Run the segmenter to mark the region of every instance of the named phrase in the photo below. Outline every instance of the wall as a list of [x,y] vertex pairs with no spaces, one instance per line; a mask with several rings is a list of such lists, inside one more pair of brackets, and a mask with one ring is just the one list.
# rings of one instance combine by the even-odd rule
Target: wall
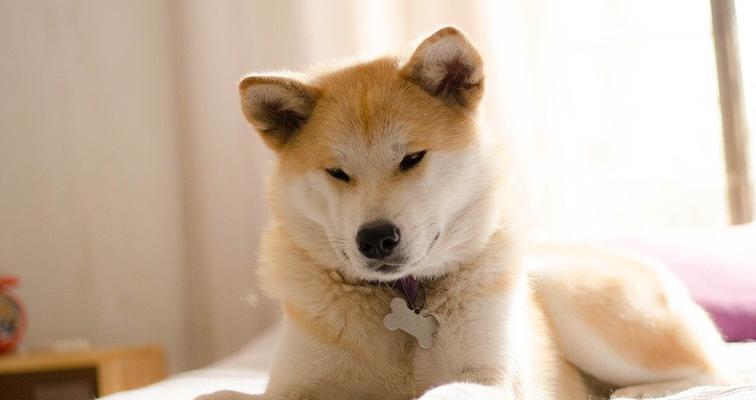
[[0,35],[2,90],[0,107],[0,272],[19,275],[24,281],[20,291],[32,316],[26,346],[41,346],[61,337],[87,337],[96,344],[163,342],[168,348],[173,369],[186,367],[185,300],[186,260],[180,161],[171,57],[171,34],[166,24],[168,9],[160,2],[115,2],[7,1],[0,3]]
[[[274,45],[247,30],[237,3],[122,1],[51,2],[3,2],[0,6],[0,48],[5,56],[0,68],[4,83],[0,107],[0,273],[19,275],[24,282],[20,290],[32,318],[25,347],[44,346],[59,338],[84,337],[98,345],[161,342],[167,347],[173,371],[201,366],[229,354],[270,324],[277,312],[254,288],[254,272],[258,237],[267,217],[263,175],[272,158],[240,114],[236,83],[248,70],[301,64],[300,51],[262,62],[253,55],[270,51]],[[289,9],[269,3],[243,10],[259,26],[284,31],[296,22],[289,17],[295,3],[289,2]]]

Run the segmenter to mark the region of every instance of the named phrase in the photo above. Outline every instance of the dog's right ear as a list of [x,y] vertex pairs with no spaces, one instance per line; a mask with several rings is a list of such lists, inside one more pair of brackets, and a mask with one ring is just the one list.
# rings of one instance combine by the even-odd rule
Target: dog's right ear
[[269,147],[275,151],[281,150],[290,139],[297,133],[310,117],[318,97],[318,90],[294,79],[281,77],[259,76],[247,76],[239,84],[242,110],[247,120],[253,124]]
[[482,98],[484,78],[482,58],[474,47],[460,31],[453,27],[446,27],[439,30],[424,40],[417,48],[412,56],[401,69],[402,74],[411,82],[418,85],[433,96],[439,98],[449,105],[454,106],[459,106],[469,109],[475,109]]

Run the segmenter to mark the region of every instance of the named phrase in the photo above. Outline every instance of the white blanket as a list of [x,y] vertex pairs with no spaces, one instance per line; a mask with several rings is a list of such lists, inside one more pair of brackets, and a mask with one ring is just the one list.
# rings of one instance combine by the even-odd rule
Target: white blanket
[[[201,394],[221,390],[233,390],[249,393],[263,393],[267,380],[267,373],[272,361],[278,329],[272,329],[264,335],[250,344],[233,356],[205,368],[175,375],[161,382],[139,389],[120,393],[105,397],[104,400],[190,400]],[[692,389],[676,395],[665,397],[664,400],[707,400],[711,399],[724,400],[756,400],[756,343],[729,344],[727,355],[733,368],[743,380],[743,385],[724,387],[701,387]]]

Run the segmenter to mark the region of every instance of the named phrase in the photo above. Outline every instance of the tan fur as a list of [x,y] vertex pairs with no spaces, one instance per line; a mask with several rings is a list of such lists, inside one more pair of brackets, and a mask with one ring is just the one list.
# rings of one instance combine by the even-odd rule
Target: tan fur
[[[541,265],[533,275],[539,296],[548,298],[546,306],[550,313],[566,314],[578,325],[600,337],[604,345],[612,348],[614,353],[628,363],[658,374],[659,378],[654,381],[677,380],[677,376],[710,377],[703,380],[713,384],[721,379],[722,367],[718,362],[718,355],[722,350],[722,340],[707,315],[691,301],[681,284],[654,262],[620,253],[587,246],[552,246],[531,248],[531,262]],[[563,327],[555,329],[555,340],[564,347],[569,346],[570,332]],[[586,366],[587,372],[601,374]],[[608,383],[618,385],[609,378]]]
[[[335,164],[332,153],[328,147],[338,136],[365,135],[368,139],[383,132],[392,125],[402,125],[407,127],[410,138],[409,151],[459,149],[470,145],[476,138],[471,127],[474,123],[473,117],[464,109],[450,109],[439,100],[428,95],[402,77],[397,58],[386,58],[367,63],[356,65],[334,73],[328,73],[309,83],[320,95],[311,120],[281,152],[282,173],[299,174],[308,171],[331,167]],[[376,87],[375,82],[382,82],[381,86]]]
[[561,246],[544,251],[555,254],[561,263],[575,263],[566,269],[549,270],[538,282],[540,290],[558,291],[564,293],[564,307],[575,311],[574,316],[601,333],[602,337],[626,357],[646,367],[654,369],[668,369],[692,366],[703,372],[712,372],[715,368],[704,349],[696,345],[697,335],[685,327],[691,313],[700,313],[699,309],[688,302],[688,298],[674,299],[683,293],[673,293],[663,285],[664,277],[643,260],[596,248],[583,246]]
[[[530,249],[520,255],[504,213],[497,211],[506,201],[498,179],[502,170],[500,155],[478,130],[477,107],[483,92],[482,59],[463,35],[453,28],[444,28],[421,43],[410,59],[384,58],[320,74],[308,80],[251,76],[240,83],[243,111],[278,156],[278,167],[268,185],[273,218],[263,240],[259,276],[266,293],[284,303],[285,333],[264,399],[412,399],[503,398],[520,400],[586,399],[602,386],[657,383],[696,377],[702,382],[721,373],[715,355],[722,343],[711,322],[674,279],[652,263],[586,247],[553,247]],[[429,350],[419,348],[415,339],[401,331],[389,331],[382,324],[392,298],[401,294],[378,280],[392,280],[376,274],[355,249],[353,234],[360,225],[376,218],[414,219],[403,226],[403,244],[423,243],[420,250],[408,246],[407,253],[422,252],[398,268],[423,279],[426,297],[422,313],[434,316],[440,325]],[[404,154],[425,150],[429,159],[407,172],[396,167]],[[328,176],[326,168],[343,168],[350,177],[348,183]],[[226,399],[250,397],[225,392],[207,398]],[[440,209],[427,199],[443,192]]]
[[[697,366],[702,372],[714,369],[706,356],[695,344],[695,335],[687,331],[667,304],[666,295],[661,289],[654,295],[656,302],[648,306],[636,304],[633,298],[632,288],[626,288],[624,277],[606,277],[596,276],[595,271],[578,271],[578,274],[592,273],[590,276],[598,281],[585,286],[583,291],[576,291],[568,306],[578,311],[575,317],[580,318],[595,329],[601,330],[603,338],[611,345],[619,350],[628,358],[648,368],[663,369]],[[606,318],[606,315],[625,315],[625,318]],[[601,293],[612,293],[610,297]],[[658,286],[658,284],[648,282],[652,285]]]

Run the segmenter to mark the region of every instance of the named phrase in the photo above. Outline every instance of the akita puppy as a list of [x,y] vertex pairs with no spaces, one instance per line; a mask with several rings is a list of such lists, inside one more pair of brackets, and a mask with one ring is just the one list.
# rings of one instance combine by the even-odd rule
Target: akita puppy
[[723,375],[718,359],[723,343],[709,317],[693,302],[677,280],[651,262],[589,248],[557,247],[519,250],[507,219],[505,171],[495,138],[481,131],[477,111],[485,89],[482,57],[460,31],[447,26],[425,39],[408,59],[382,58],[305,78],[254,75],[244,78],[239,86],[243,113],[277,155],[277,167],[269,182],[269,203],[273,216],[264,236],[259,276],[268,294],[282,302],[285,315],[283,336],[266,392],[260,396],[221,391],[203,399],[515,399],[583,399],[621,387],[625,395],[648,395],[721,380]]

